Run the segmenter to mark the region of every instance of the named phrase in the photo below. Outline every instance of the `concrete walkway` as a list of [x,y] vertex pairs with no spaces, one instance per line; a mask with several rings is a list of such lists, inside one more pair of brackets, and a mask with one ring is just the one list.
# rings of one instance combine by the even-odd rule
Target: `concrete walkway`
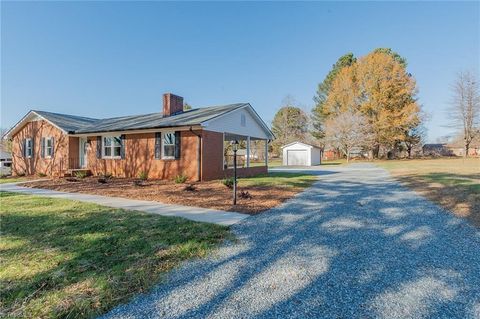
[[176,205],[163,204],[158,202],[151,201],[137,200],[88,194],[63,192],[44,189],[32,188],[19,186],[16,183],[0,184],[0,191],[8,191],[57,198],[67,199],[98,204],[105,206],[130,210],[134,210],[157,214],[164,216],[171,216],[180,217],[195,221],[202,222],[213,223],[227,226],[232,225],[248,217],[250,215],[233,212],[229,212],[218,210],[195,207]]

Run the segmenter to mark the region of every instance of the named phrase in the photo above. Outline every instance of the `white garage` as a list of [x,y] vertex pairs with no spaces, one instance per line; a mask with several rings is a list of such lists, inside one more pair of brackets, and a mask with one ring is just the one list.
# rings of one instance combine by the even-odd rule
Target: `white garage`
[[311,166],[320,164],[321,155],[321,151],[318,147],[304,143],[300,142],[293,142],[283,146],[283,166]]

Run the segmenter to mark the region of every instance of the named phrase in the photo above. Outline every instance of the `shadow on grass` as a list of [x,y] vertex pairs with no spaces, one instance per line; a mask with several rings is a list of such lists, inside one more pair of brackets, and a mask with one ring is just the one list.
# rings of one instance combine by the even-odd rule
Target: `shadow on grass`
[[306,188],[311,186],[317,179],[316,175],[323,175],[332,173],[334,172],[321,172],[311,170],[313,171],[295,172],[296,171],[288,172],[271,172],[253,177],[244,178],[240,179],[240,184],[244,186],[253,187],[272,187],[270,186],[285,187]]
[[3,246],[2,250],[1,301],[3,314],[13,317],[47,317],[51,318],[70,317],[92,317],[102,313],[119,303],[126,301],[136,294],[145,291],[160,279],[163,274],[184,259],[201,256],[227,236],[227,229],[220,226],[187,221],[183,219],[166,217],[63,200],[0,192],[2,203],[1,210]]
[[469,175],[465,174],[443,173],[427,173],[429,174],[397,176],[395,177],[407,186],[412,188],[431,200],[438,203],[451,211],[458,217],[463,217],[467,219],[476,226],[480,228],[480,174]]

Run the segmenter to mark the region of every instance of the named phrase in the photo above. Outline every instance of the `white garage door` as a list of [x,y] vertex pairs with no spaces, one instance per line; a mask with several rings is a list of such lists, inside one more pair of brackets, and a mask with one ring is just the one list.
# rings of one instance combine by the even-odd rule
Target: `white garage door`
[[307,151],[305,150],[288,150],[287,153],[287,165],[291,165],[306,166],[307,164]]

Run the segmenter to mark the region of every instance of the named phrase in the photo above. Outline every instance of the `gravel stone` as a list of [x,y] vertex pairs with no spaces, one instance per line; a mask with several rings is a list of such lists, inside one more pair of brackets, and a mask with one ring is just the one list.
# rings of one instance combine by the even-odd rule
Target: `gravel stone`
[[347,166],[312,169],[308,171],[319,176],[319,181],[310,188],[281,206],[259,215],[253,216],[231,227],[238,240],[224,244],[206,259],[189,261],[170,273],[165,280],[150,292],[114,309],[102,318],[432,318],[480,318],[480,231],[434,204],[392,180],[387,172],[371,164],[358,163]]

